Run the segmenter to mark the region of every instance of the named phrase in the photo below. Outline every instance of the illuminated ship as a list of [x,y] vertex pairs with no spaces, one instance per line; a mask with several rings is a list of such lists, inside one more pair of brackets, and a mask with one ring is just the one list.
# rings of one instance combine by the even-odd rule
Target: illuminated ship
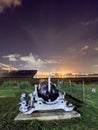
[[16,71],[12,71],[8,72],[4,71],[0,71],[0,78],[33,78],[34,76],[37,72],[37,70],[20,70]]

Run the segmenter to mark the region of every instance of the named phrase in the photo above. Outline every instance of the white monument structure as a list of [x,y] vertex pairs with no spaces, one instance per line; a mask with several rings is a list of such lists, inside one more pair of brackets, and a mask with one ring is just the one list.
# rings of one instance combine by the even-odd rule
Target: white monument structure
[[28,102],[27,98],[28,100],[26,93],[22,93],[19,104],[19,111],[23,113],[24,114],[31,114],[36,111],[51,110],[58,110],[60,109],[68,112],[73,111],[74,107],[74,105],[65,100],[65,94],[63,94],[56,89],[56,85],[52,83],[51,84],[51,80],[49,76],[48,81],[42,80],[40,81],[39,85],[35,85],[35,90],[31,93],[28,95],[30,99]]

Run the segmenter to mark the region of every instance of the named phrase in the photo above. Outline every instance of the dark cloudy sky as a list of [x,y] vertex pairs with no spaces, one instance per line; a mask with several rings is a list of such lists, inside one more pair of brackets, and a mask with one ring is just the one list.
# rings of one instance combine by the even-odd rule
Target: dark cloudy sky
[[0,0],[0,62],[12,65],[21,69],[38,69],[38,71],[51,71],[56,72],[54,71],[76,72],[88,72],[86,73],[94,72],[98,72],[98,0],[8,0]]

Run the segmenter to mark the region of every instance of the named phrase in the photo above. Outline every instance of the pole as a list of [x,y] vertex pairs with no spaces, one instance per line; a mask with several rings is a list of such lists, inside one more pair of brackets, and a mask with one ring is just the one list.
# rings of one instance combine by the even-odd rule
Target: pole
[[83,83],[83,101],[85,101],[85,91],[84,80]]
[[72,94],[71,82],[71,80],[69,80],[70,90],[70,94]]
[[50,82],[51,84],[50,75],[48,78],[48,92],[52,91],[51,90],[51,87]]

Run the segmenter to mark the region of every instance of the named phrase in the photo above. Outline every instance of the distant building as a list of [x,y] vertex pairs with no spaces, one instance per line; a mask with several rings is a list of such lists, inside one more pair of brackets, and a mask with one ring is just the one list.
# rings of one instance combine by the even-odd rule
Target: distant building
[[68,73],[67,72],[66,77],[73,77],[72,73]]

